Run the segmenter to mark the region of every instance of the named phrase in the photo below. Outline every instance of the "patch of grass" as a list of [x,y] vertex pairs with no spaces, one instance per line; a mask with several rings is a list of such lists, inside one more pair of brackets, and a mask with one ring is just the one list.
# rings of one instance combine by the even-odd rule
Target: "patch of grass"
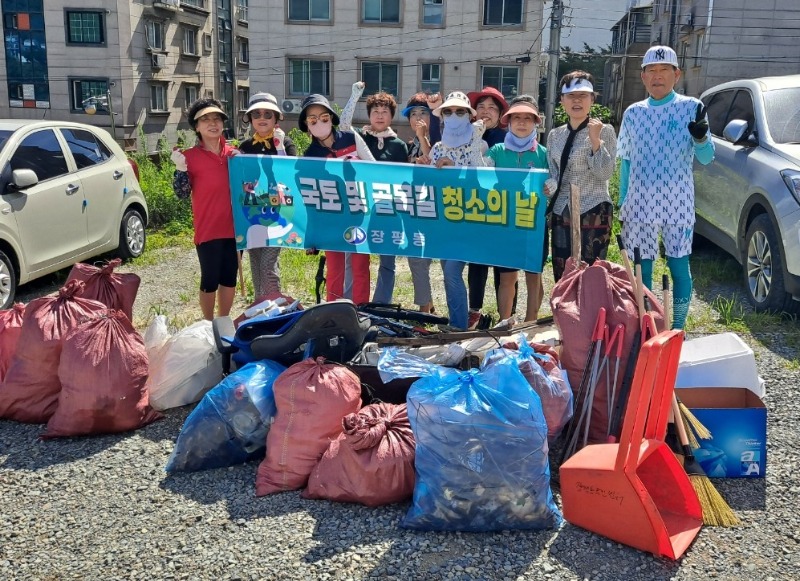
[[738,297],[735,293],[732,297],[717,296],[712,302],[712,307],[719,313],[720,321],[723,325],[730,326],[736,324],[742,324],[744,321],[744,310],[738,299]]

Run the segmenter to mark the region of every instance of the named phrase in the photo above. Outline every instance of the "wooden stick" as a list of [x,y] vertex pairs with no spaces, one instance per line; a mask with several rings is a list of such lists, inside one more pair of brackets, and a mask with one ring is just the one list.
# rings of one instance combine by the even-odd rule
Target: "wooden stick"
[[662,278],[663,300],[663,306],[665,330],[671,329],[671,312],[672,300],[668,274],[664,274]]
[[637,305],[640,317],[640,321],[642,320],[646,311],[644,304],[644,289],[641,266],[641,257],[640,250],[637,246],[634,250],[634,257],[635,283]]
[[245,298],[246,295],[245,284],[244,279],[242,261],[242,257],[243,251],[237,252],[238,260],[238,274],[240,290],[240,295]]
[[575,184],[570,184],[570,214],[572,239],[571,250],[571,256],[577,268],[580,264],[581,258],[581,237],[580,188]]

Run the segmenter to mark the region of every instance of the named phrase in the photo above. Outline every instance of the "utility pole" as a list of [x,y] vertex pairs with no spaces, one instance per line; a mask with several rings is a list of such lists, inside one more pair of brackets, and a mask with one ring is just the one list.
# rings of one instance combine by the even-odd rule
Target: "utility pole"
[[545,137],[553,127],[553,120],[556,103],[556,93],[558,82],[558,69],[560,54],[560,41],[563,13],[563,6],[561,0],[553,0],[550,28],[549,60],[547,80],[546,112],[545,119]]

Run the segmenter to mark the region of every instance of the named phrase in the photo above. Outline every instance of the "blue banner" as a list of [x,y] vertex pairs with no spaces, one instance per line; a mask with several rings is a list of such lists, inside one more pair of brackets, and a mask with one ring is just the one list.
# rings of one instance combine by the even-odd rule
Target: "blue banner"
[[547,171],[485,168],[440,168],[408,164],[278,156],[239,155],[229,160],[229,168],[236,239],[239,249],[273,246],[459,260],[541,272],[546,199],[542,193]]

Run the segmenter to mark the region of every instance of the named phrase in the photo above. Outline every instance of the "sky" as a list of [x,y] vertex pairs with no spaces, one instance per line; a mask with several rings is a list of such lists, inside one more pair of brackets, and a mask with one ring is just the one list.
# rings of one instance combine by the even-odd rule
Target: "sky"
[[[612,37],[610,28],[622,18],[626,11],[626,7],[630,0],[563,0],[565,17],[561,35],[561,46],[567,46],[576,51],[582,49],[585,41],[590,47],[597,48],[605,47],[611,44]],[[552,11],[552,1],[546,1],[545,8],[546,29],[543,34],[542,49],[546,51],[549,44],[549,17]]]

